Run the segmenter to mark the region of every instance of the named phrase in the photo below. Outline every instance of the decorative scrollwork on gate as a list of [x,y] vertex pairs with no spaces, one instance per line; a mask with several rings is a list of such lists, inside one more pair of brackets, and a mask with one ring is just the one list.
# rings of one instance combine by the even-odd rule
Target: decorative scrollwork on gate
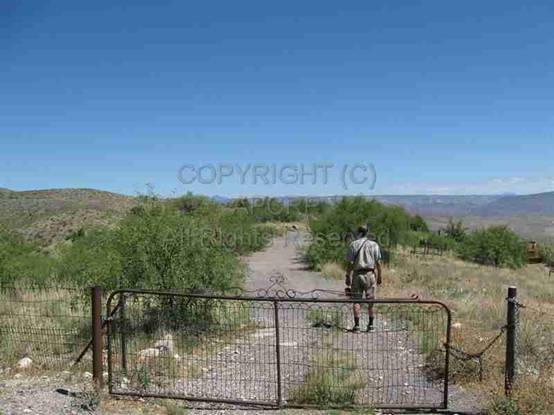
[[275,298],[279,299],[296,298],[306,298],[317,299],[323,296],[344,296],[344,291],[325,289],[317,289],[306,291],[301,291],[289,288],[287,285],[287,278],[282,272],[276,272],[269,277],[269,283],[268,287],[251,290],[246,290],[239,287],[234,287],[233,291],[238,293],[241,296],[253,296],[259,298]]

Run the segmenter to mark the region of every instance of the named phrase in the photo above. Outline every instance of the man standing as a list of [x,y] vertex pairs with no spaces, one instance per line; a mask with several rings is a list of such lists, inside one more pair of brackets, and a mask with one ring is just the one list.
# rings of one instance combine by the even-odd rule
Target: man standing
[[[382,281],[382,272],[380,263],[381,257],[380,249],[378,244],[368,238],[368,230],[367,226],[359,226],[357,239],[351,242],[348,247],[347,256],[348,267],[345,278],[345,284],[350,290],[353,299],[361,299],[365,296],[366,299],[375,299],[377,285],[380,285]],[[359,332],[360,314],[361,307],[359,303],[353,303],[354,323],[353,332]],[[366,330],[370,332],[374,330],[374,323],[373,304],[369,304],[368,308],[369,322]]]

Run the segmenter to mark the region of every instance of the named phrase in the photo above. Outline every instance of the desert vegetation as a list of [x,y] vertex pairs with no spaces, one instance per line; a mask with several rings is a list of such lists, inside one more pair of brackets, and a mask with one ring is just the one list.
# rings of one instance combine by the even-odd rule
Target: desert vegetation
[[266,245],[274,231],[272,226],[261,224],[248,210],[219,205],[206,198],[189,196],[164,202],[155,198],[145,198],[126,215],[116,226],[97,226],[72,233],[64,243],[58,244],[53,252],[45,253],[36,245],[25,240],[14,232],[4,229],[0,232],[0,281],[7,283],[24,280],[34,284],[71,283],[80,286],[101,285],[106,288],[127,287],[192,290],[196,289],[223,290],[240,284],[242,272],[239,256],[260,249]]
[[305,376],[304,383],[296,390],[292,393],[292,402],[299,404],[306,404],[315,405],[320,407],[337,406],[350,406],[354,404],[357,393],[366,386],[366,381],[362,372],[358,369],[355,356],[348,353],[341,353],[334,351],[329,351],[313,358],[311,364],[311,368]]
[[[321,270],[329,278],[342,278],[344,274],[345,237],[360,223],[369,223],[370,229],[389,253],[390,259],[379,295],[386,297],[408,297],[413,295],[445,301],[454,312],[453,345],[471,355],[481,352],[498,335],[506,320],[506,289],[508,285],[517,285],[522,302],[529,306],[520,310],[518,332],[518,382],[510,400],[503,397],[504,339],[500,338],[483,356],[483,380],[479,377],[480,367],[475,359],[452,359],[450,377],[455,381],[488,394],[490,401],[488,412],[495,415],[518,414],[551,414],[554,410],[554,402],[549,398],[552,394],[554,367],[552,363],[554,296],[550,277],[543,264],[527,265],[526,243],[506,226],[498,225],[469,231],[462,222],[451,220],[440,233],[431,233],[421,225],[413,226],[420,221],[398,208],[393,208],[362,199],[348,199],[328,208],[326,212],[309,221],[314,241],[306,253],[312,267]],[[442,255],[419,255],[412,248],[422,243],[442,248]],[[552,263],[552,247],[542,244],[541,255],[547,265]],[[427,357],[427,367],[432,377],[436,352],[422,350]],[[420,339],[420,345],[424,350],[426,342],[439,345],[440,339]]]
[[[454,380],[491,393],[490,414],[552,413],[554,405],[547,397],[552,391],[552,349],[554,328],[551,322],[554,293],[543,265],[526,265],[526,245],[513,231],[502,225],[470,230],[462,222],[452,220],[439,232],[432,232],[421,217],[409,214],[402,208],[359,197],[343,199],[335,203],[295,200],[285,203],[275,199],[238,200],[225,204],[214,203],[210,198],[188,195],[166,201],[155,197],[140,197],[117,222],[76,228],[47,250],[41,241],[33,242],[7,226],[0,229],[0,285],[14,287],[16,295],[28,299],[25,287],[69,286],[78,291],[96,283],[106,288],[146,288],[195,292],[224,292],[241,285],[244,273],[240,257],[263,248],[274,235],[285,231],[288,226],[275,223],[304,222],[310,230],[312,242],[305,253],[309,265],[331,279],[343,279],[345,247],[359,224],[368,224],[372,234],[380,242],[387,264],[385,283],[380,292],[383,297],[404,297],[414,295],[446,301],[454,313],[453,345],[470,353],[476,353],[499,332],[505,321],[505,289],[507,285],[517,285],[523,302],[531,307],[522,310],[519,336],[520,384],[510,401],[501,398],[503,351],[499,342],[486,353],[484,380],[479,380],[479,367],[472,361],[453,361],[451,375]],[[339,373],[327,368],[334,365],[314,362],[314,370],[306,374],[306,385],[294,395],[298,402],[339,404],[350,401],[362,385],[358,381],[356,368],[347,363],[353,359],[338,357],[344,370]],[[212,321],[223,328],[227,322],[188,314],[177,304],[151,304],[157,316],[164,306],[169,330],[189,321]],[[306,317],[313,326],[336,327],[340,325],[339,317],[322,309]],[[426,357],[429,373],[433,372],[434,351],[442,339],[434,337],[418,339]],[[221,318],[248,326],[248,316],[213,308]],[[553,248],[543,244],[539,247],[546,264],[552,265],[554,260]],[[3,342],[1,346],[12,359],[26,351]],[[419,255],[414,247],[433,246],[441,255]],[[52,320],[52,329],[66,332],[71,329]],[[153,325],[144,346],[158,335]],[[63,357],[66,351],[55,352]]]

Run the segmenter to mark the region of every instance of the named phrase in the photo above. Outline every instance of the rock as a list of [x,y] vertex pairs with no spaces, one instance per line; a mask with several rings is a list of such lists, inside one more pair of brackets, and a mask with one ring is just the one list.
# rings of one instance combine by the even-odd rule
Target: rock
[[454,323],[453,323],[451,327],[458,330],[462,328],[462,324],[460,322],[456,322]]
[[172,334],[168,333],[160,339],[155,342],[154,347],[160,350],[161,351],[168,353],[173,353],[174,349],[174,342]]
[[93,377],[92,373],[88,372],[84,372],[83,374],[83,378],[84,378],[88,380],[92,379]]
[[144,349],[139,352],[139,362],[143,363],[148,361],[149,360],[154,358],[160,356],[161,352],[162,351],[158,348],[151,348],[147,349]]
[[24,369],[29,368],[32,364],[32,360],[28,357],[23,357],[25,358],[20,359],[17,364],[20,369]]
[[18,379],[22,378],[22,374],[18,373],[14,375],[14,379]]

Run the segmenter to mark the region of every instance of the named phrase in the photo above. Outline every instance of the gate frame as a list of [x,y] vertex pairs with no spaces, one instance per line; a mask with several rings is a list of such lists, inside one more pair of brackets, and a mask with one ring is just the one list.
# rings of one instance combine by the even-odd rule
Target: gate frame
[[[435,411],[448,409],[450,352],[452,313],[448,306],[444,302],[433,300],[422,300],[417,297],[407,298],[386,298],[369,300],[365,299],[361,300],[348,298],[344,299],[318,298],[318,292],[323,292],[327,290],[315,290],[307,292],[312,294],[312,298],[297,298],[294,290],[279,290],[275,292],[275,296],[266,296],[271,292],[267,290],[257,290],[265,294],[264,296],[235,296],[200,294],[166,290],[122,289],[118,289],[111,292],[106,303],[107,315],[112,315],[112,300],[118,295],[124,300],[126,294],[133,295],[142,295],[174,296],[199,299],[260,302],[272,303],[275,310],[276,349],[277,369],[277,402],[209,398],[189,397],[179,395],[131,392],[114,392],[112,384],[113,369],[112,354],[113,321],[115,316],[107,319],[107,354],[108,376],[108,393],[117,396],[127,396],[147,398],[164,398],[195,402],[215,403],[248,406],[257,406],[277,409],[296,408],[314,409],[319,407],[315,405],[301,405],[287,404],[283,405],[281,393],[282,386],[280,354],[278,304],[283,303],[358,304],[414,304],[435,305],[441,307],[446,313],[447,318],[446,335],[446,340],[443,346],[445,352],[443,386],[443,397],[441,405],[434,406],[380,405],[373,408],[378,409],[425,410]],[[365,408],[368,406],[354,406],[353,407]]]

